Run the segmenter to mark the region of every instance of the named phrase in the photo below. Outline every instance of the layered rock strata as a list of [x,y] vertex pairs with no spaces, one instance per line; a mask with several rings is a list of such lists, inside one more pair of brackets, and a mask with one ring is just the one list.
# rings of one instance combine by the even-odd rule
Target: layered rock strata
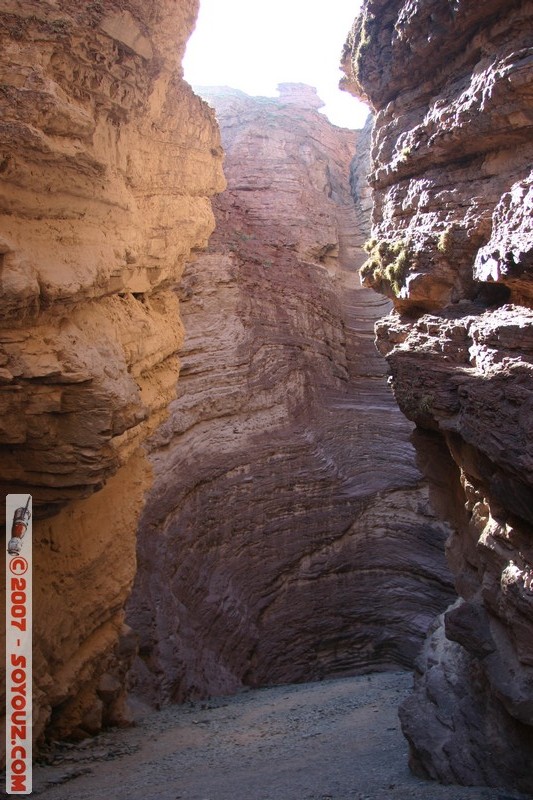
[[135,533],[143,496],[151,481],[149,464],[139,446],[161,421],[175,390],[182,332],[177,299],[173,290],[191,250],[205,245],[214,225],[209,196],[224,186],[220,143],[213,113],[181,78],[181,59],[196,16],[197,0],[176,4],[170,0],[89,2],[6,0],[0,13],[1,194],[0,205],[0,405],[0,473],[3,492],[32,492],[34,512],[34,626],[35,734],[40,735],[52,714],[51,735],[80,735],[97,730],[104,721],[124,721],[123,677],[136,648],[130,632],[123,627],[123,607],[135,573]]
[[493,0],[483,3],[366,0],[345,47],[346,88],[368,99],[377,113],[372,148],[373,226],[368,259],[362,270],[366,283],[392,298],[396,310],[377,325],[378,347],[390,362],[396,398],[407,417],[442,438],[460,471],[460,509],[447,506],[438,487],[433,490],[442,513],[455,518],[456,532],[448,547],[460,600],[440,620],[420,661],[415,693],[400,712],[404,731],[410,742],[412,767],[422,774],[446,782],[501,784],[532,791],[533,725],[533,486],[532,416],[533,400],[533,232],[532,215],[533,99],[532,2]]
[[127,618],[140,636],[140,655],[134,671],[135,690],[158,702],[231,692],[242,686],[306,680],[412,664],[428,625],[453,594],[442,551],[448,528],[433,517],[410,440],[412,427],[400,414],[387,387],[385,363],[373,347],[373,323],[388,306],[375,292],[361,288],[357,273],[368,222],[369,195],[355,163],[351,180],[360,197],[355,209],[350,196],[349,165],[361,135],[332,126],[318,110],[322,104],[311,87],[282,84],[279,98],[253,98],[232,89],[201,90],[216,109],[222,133],[228,189],[215,203],[217,227],[207,252],[186,270],[181,290],[183,316],[187,331],[177,396],[168,419],[149,441],[155,482],[143,515],[139,532],[138,573]]

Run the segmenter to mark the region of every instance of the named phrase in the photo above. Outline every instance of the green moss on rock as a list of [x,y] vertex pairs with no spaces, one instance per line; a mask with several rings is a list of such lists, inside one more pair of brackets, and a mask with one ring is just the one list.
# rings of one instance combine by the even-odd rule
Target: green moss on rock
[[363,282],[380,292],[387,295],[392,293],[395,297],[399,297],[413,259],[413,254],[408,238],[392,242],[385,240],[370,239],[364,246],[365,250],[369,253],[369,257],[361,268],[360,272]]

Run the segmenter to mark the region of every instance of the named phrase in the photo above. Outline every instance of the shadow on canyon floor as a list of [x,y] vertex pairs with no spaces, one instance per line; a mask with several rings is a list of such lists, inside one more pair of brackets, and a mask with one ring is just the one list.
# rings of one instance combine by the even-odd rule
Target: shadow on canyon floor
[[396,709],[410,690],[412,679],[408,672],[374,674],[317,683],[283,686],[243,692],[235,696],[165,708],[142,717],[135,728],[112,731],[76,745],[61,744],[48,758],[49,764],[36,767],[34,774],[34,794],[49,800],[95,800],[103,795],[113,800],[245,800],[429,800],[516,800],[524,796],[492,788],[443,786],[416,778],[407,769],[407,745],[401,734]]

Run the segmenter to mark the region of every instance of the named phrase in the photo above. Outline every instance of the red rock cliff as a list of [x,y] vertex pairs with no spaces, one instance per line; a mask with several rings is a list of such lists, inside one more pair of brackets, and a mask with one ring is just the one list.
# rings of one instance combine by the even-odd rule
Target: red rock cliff
[[395,395],[404,413],[420,427],[438,432],[460,470],[460,506],[451,507],[433,490],[442,512],[455,519],[457,530],[449,544],[449,558],[461,600],[447,612],[424,649],[415,696],[402,708],[402,725],[411,745],[412,765],[423,774],[446,782],[485,783],[532,790],[533,722],[533,488],[532,414],[533,404],[533,233],[532,216],[533,98],[532,2],[491,0],[483,3],[405,0],[366,0],[347,43],[344,61],[348,88],[367,97],[376,112],[372,151],[373,228],[363,280],[392,299],[396,310],[377,325],[378,346],[391,365]]
[[81,735],[98,729],[103,722],[124,720],[121,680],[136,645],[122,627],[123,606],[135,572],[135,531],[144,493],[150,484],[150,469],[140,445],[161,421],[175,390],[182,330],[176,296],[172,290],[192,249],[205,245],[214,224],[208,196],[223,188],[219,139],[213,114],[182,79],[180,61],[197,12],[198,0],[176,3],[170,0],[87,2],[7,0],[0,11],[1,122],[0,281],[2,316],[0,327],[0,472],[3,491],[32,492],[35,514],[34,660],[36,735],[41,733],[52,712],[52,735]]
[[388,305],[373,292],[360,287],[357,273],[368,222],[367,189],[360,187],[357,208],[352,202],[348,177],[359,134],[332,126],[318,110],[321,104],[314,89],[300,85],[283,85],[279,99],[252,98],[231,89],[201,90],[216,108],[223,139],[228,190],[216,200],[217,229],[207,251],[186,272],[181,292],[187,334],[178,394],[169,418],[150,441],[151,457],[156,479],[142,519],[139,537],[139,572],[129,608],[129,622],[141,634],[140,657],[136,670],[137,689],[161,701],[233,691],[240,686],[306,680],[412,663],[432,617],[449,602],[452,593],[442,551],[447,529],[432,516],[410,440],[411,426],[401,415],[386,384],[385,363],[373,347],[373,323]]

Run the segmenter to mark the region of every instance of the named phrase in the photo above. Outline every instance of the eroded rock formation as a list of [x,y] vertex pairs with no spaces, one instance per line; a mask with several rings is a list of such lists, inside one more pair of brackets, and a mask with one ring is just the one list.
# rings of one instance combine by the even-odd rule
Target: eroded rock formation
[[123,721],[123,676],[136,649],[130,633],[123,628],[123,607],[135,572],[135,533],[143,496],[151,481],[149,465],[139,446],[161,421],[175,390],[182,330],[176,295],[172,290],[192,249],[204,246],[214,226],[209,197],[224,186],[218,133],[213,113],[181,78],[181,58],[196,15],[198,2],[110,0],[106,2],[6,0],[0,13],[1,122],[0,289],[3,316],[0,325],[0,473],[3,492],[32,492],[36,521],[34,525],[34,627],[35,733],[39,736],[53,711],[51,735],[80,735],[97,730],[104,721]]
[[419,773],[447,782],[485,783],[533,790],[533,454],[532,450],[533,370],[533,241],[531,171],[533,151],[533,54],[531,47],[533,4],[526,0],[473,3],[462,1],[367,0],[348,40],[344,60],[347,88],[368,99],[377,113],[372,147],[373,227],[368,260],[362,270],[366,283],[393,299],[395,311],[377,326],[378,347],[390,362],[396,398],[408,418],[441,436],[460,471],[459,506],[447,506],[438,487],[433,492],[443,514],[454,516],[457,530],[448,548],[461,600],[444,615],[425,648],[413,698],[402,707],[402,725],[411,745],[411,763]]
[[149,442],[155,483],[143,515],[139,537],[139,571],[129,607],[129,622],[140,635],[140,654],[135,671],[136,690],[160,702],[231,692],[240,686],[306,680],[412,663],[430,621],[449,602],[452,592],[442,550],[448,528],[433,518],[409,437],[413,427],[401,416],[386,384],[385,363],[373,346],[373,321],[387,309],[386,301],[360,286],[357,274],[368,223],[369,194],[355,163],[351,179],[359,198],[354,209],[348,180],[351,159],[361,135],[332,126],[318,111],[321,103],[311,87],[282,84],[280,98],[254,98],[230,89],[201,90],[217,110],[226,157],[227,192],[215,200],[217,227],[206,253],[187,269],[181,290],[183,315],[187,332],[177,396],[168,419]]

